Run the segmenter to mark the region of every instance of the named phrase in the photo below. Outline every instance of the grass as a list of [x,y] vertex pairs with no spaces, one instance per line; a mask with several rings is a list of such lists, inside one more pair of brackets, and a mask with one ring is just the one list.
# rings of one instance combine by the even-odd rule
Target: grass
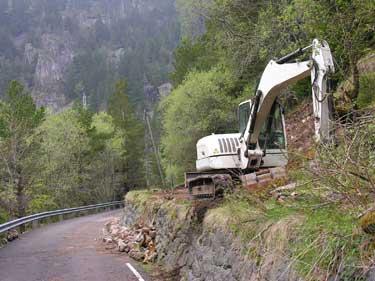
[[361,234],[358,230],[356,223],[350,213],[344,212],[340,209],[340,206],[332,205],[315,210],[305,210],[305,219],[301,225],[297,228],[296,240],[291,243],[291,256],[293,261],[295,261],[295,267],[301,275],[312,280],[320,275],[324,278],[330,274],[344,268],[348,277],[352,278],[356,272],[354,266],[358,265],[360,256],[359,252],[361,240]]
[[160,208],[163,208],[166,212],[169,219],[175,221],[183,221],[186,217],[186,215],[191,205],[191,201],[185,199],[169,200],[163,199],[163,197],[158,194],[160,190],[155,189],[151,190],[136,190],[128,192],[125,198],[125,201],[130,202],[139,209],[144,216],[149,218],[155,215]]
[[[357,269],[363,265],[361,258],[363,254],[375,248],[375,243],[363,243],[372,239],[361,231],[355,218],[356,210],[336,204],[322,204],[318,196],[313,192],[311,183],[299,189],[299,195],[295,198],[286,200],[282,203],[278,202],[275,198],[264,194],[252,194],[248,192],[240,192],[227,196],[223,203],[217,208],[209,211],[206,216],[205,223],[215,227],[224,227],[241,240],[243,244],[242,254],[247,255],[261,264],[265,251],[290,258],[290,266],[307,280],[317,280],[328,276],[340,270],[342,271],[338,280],[361,280]],[[262,209],[253,197],[262,198],[263,205]]]
[[132,190],[127,193],[125,197],[125,200],[130,202],[134,204],[134,205],[138,207],[144,204],[154,195],[155,191],[153,190]]

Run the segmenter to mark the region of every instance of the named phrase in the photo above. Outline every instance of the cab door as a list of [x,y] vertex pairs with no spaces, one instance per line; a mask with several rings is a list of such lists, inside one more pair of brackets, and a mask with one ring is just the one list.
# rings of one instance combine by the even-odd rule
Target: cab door
[[287,152],[287,144],[285,124],[285,120],[282,107],[276,100],[271,110],[270,115],[267,121],[263,126],[258,140],[259,146],[265,153],[261,166],[264,167],[270,167],[283,166],[287,165],[288,161]]

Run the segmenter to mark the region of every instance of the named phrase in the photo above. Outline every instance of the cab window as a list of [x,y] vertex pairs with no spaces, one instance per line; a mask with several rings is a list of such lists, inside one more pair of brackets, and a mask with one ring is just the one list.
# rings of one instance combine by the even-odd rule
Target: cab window
[[250,115],[250,103],[248,102],[245,103],[240,105],[239,108],[238,112],[239,118],[239,132],[242,133],[245,131]]
[[[281,107],[275,103],[273,112],[271,111],[273,115],[271,125],[267,120],[263,126],[261,132],[259,136],[259,144],[262,149],[266,148],[267,149],[285,149],[285,139]],[[268,133],[267,132],[267,127],[270,126]]]

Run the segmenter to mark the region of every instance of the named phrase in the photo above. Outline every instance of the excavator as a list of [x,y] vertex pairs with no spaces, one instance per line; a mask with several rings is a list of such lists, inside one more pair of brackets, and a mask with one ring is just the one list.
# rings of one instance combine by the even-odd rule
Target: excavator
[[[233,178],[240,179],[243,185],[248,188],[260,187],[268,184],[275,179],[286,176],[285,166],[288,162],[284,111],[278,98],[287,87],[311,75],[314,122],[315,130],[315,141],[323,143],[333,142],[334,138],[333,113],[334,109],[332,95],[329,95],[329,78],[335,71],[333,60],[329,45],[326,41],[314,39],[311,45],[297,50],[277,60],[270,60],[267,65],[260,79],[253,98],[240,103],[238,108],[239,132],[230,134],[213,134],[200,139],[196,146],[197,155],[196,166],[197,171],[185,173],[185,185],[193,199],[212,198],[223,195],[224,191],[229,188],[233,188]],[[311,49],[310,59],[303,61],[297,60]]]

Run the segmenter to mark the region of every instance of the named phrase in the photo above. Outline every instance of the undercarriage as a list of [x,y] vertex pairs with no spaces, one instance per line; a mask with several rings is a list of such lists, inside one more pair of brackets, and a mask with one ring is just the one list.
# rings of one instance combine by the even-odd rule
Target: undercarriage
[[214,199],[223,196],[225,192],[232,192],[237,184],[238,182],[244,188],[250,190],[265,187],[280,180],[286,180],[287,176],[286,169],[282,167],[275,167],[277,168],[262,169],[256,172],[239,175],[235,173],[218,173],[218,171],[213,171],[213,173],[207,172],[199,172],[185,173],[185,187],[188,188],[191,199],[195,200],[200,199]]

